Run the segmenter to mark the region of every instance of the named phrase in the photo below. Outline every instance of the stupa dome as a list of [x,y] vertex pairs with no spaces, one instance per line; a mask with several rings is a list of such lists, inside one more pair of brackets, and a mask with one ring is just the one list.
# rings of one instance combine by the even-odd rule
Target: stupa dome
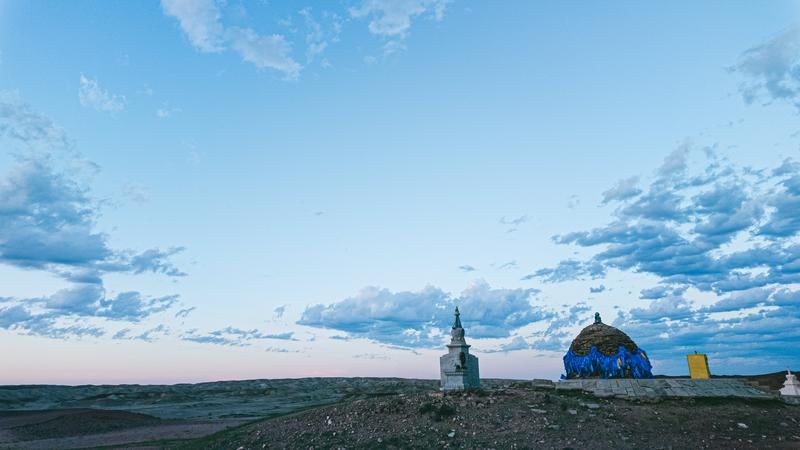
[[600,315],[596,313],[594,323],[584,328],[573,341],[564,359],[566,378],[652,378],[651,364],[644,350],[640,348],[627,334],[616,328],[602,323]]

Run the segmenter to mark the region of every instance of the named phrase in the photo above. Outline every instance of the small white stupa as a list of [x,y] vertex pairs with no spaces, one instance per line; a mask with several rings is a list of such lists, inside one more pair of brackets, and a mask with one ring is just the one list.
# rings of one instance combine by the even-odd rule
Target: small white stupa
[[441,389],[445,391],[462,390],[480,387],[478,360],[476,356],[469,354],[469,347],[464,338],[465,333],[460,320],[460,312],[456,306],[455,313],[455,320],[451,330],[451,342],[447,345],[448,349],[448,353],[440,357]]
[[796,375],[791,373],[791,371],[787,369],[786,380],[782,389],[780,389],[781,396],[800,396],[800,382],[798,382]]

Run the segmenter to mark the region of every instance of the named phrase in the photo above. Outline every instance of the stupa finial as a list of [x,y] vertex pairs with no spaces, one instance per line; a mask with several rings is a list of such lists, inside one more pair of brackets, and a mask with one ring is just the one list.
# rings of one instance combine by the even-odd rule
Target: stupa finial
[[460,320],[460,313],[458,308],[456,305],[455,310],[455,318],[454,323],[452,327],[453,329],[462,328],[464,328],[463,327]]
[[595,315],[595,324],[601,324],[602,322],[599,312],[596,312]]
[[457,307],[455,309],[455,316],[454,323],[451,330],[451,336],[452,338],[451,343],[465,343],[464,338],[465,331],[464,330],[460,318],[460,313]]

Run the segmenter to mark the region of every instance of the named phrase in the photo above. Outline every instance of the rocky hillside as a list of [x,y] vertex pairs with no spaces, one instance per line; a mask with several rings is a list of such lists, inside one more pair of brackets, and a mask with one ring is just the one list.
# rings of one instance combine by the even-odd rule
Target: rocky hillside
[[615,399],[602,400],[579,393],[535,389],[530,383],[516,382],[478,392],[446,395],[436,392],[401,394],[355,400],[255,423],[192,443],[185,448],[197,449],[332,448],[538,448],[548,449],[583,448],[759,448],[800,448],[800,408],[777,401],[752,401],[717,399],[701,400],[664,400],[653,404]]

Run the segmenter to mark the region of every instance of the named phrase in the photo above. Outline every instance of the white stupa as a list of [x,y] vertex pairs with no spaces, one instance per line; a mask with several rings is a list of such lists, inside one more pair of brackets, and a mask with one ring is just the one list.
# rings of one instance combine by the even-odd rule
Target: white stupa
[[796,375],[791,373],[791,371],[787,369],[786,380],[782,389],[780,389],[781,396],[800,396],[800,382],[798,382]]
[[480,384],[478,362],[478,358],[473,355],[469,354],[469,347],[464,338],[465,332],[461,323],[459,310],[456,306],[455,313],[455,320],[451,330],[451,342],[447,345],[448,353],[440,357],[441,389],[445,391],[461,390],[479,388]]

